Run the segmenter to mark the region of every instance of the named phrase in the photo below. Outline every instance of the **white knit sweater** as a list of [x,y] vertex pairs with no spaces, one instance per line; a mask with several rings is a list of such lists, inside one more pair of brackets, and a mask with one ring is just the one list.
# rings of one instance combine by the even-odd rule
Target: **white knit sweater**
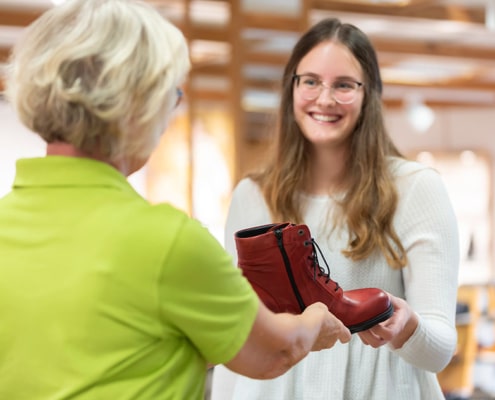
[[[312,353],[284,375],[275,379],[263,381],[250,379],[234,374],[222,366],[217,366],[213,375],[212,400],[318,400],[436,400],[444,399],[435,374],[447,365],[456,347],[455,309],[458,280],[459,248],[456,218],[442,180],[437,172],[414,162],[391,158],[390,165],[394,172],[399,194],[399,203],[393,224],[407,252],[409,263],[406,268],[395,270],[388,266],[383,256],[377,255],[360,262],[352,262],[340,253],[347,243],[346,234],[328,231],[325,217],[334,205],[334,200],[327,196],[307,196],[307,205],[304,219],[329,264],[332,278],[345,290],[366,287],[377,287],[405,299],[419,316],[419,326],[410,339],[397,351],[386,345],[377,349],[364,345],[356,334],[348,344],[337,343],[332,349]],[[226,227],[226,248],[235,257],[234,234],[237,230],[271,222],[268,210],[257,185],[248,179],[243,179],[234,191]]]

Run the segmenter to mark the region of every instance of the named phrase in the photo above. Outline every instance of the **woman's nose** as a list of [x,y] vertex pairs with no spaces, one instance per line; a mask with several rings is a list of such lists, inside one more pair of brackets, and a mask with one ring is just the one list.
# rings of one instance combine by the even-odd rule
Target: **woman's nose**
[[322,85],[320,92],[316,100],[318,104],[326,105],[329,104],[333,104],[337,103],[334,97],[334,95],[333,88],[331,87],[324,86]]

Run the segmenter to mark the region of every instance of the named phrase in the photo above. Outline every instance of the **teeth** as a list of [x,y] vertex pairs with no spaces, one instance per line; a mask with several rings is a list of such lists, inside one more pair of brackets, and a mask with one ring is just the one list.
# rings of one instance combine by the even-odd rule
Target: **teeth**
[[332,122],[336,121],[339,117],[335,116],[331,116],[318,114],[313,114],[313,118],[319,121],[326,122]]

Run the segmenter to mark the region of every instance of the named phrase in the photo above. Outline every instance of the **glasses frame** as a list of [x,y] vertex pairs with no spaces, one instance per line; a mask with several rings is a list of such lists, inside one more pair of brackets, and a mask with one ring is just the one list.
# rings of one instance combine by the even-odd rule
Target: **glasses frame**
[[[335,96],[335,88],[333,82],[330,86],[322,80],[316,76],[311,74],[293,74],[292,78],[295,83],[298,89],[300,84],[300,79],[303,77],[310,77],[317,81],[318,81],[317,91],[315,91],[316,95],[310,98],[306,97],[303,97],[305,100],[312,101],[316,99],[322,94],[323,88],[327,88],[330,92],[332,99],[336,102],[343,105],[352,104],[356,99],[356,95],[351,101],[345,102],[338,100]],[[352,82],[358,85],[357,89],[355,90],[355,94],[357,94],[357,90],[365,85],[363,83],[352,79],[344,79],[340,82]]]
[[181,88],[177,87],[176,89],[176,93],[177,99],[174,108],[177,108],[180,104],[183,98],[184,94],[184,92]]

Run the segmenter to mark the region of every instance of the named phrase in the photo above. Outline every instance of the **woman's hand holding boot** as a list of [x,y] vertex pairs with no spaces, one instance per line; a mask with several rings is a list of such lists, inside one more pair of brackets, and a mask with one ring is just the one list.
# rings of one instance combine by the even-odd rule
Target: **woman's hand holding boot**
[[392,303],[394,307],[394,313],[389,319],[365,331],[357,333],[365,345],[369,345],[375,348],[382,346],[389,343],[396,349],[401,348],[408,339],[412,336],[418,325],[418,317],[409,305],[404,299],[393,296],[389,294]]

